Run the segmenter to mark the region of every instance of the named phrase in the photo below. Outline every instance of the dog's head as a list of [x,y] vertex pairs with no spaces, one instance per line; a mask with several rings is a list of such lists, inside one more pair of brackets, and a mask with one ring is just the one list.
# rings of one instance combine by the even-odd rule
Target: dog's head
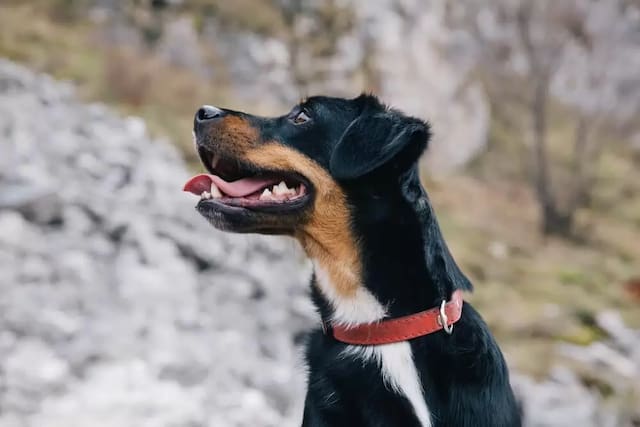
[[197,112],[194,123],[195,142],[200,158],[210,174],[197,176],[186,185],[184,189],[203,197],[196,208],[218,228],[229,231],[277,234],[295,234],[303,229],[308,222],[326,215],[334,215],[337,208],[349,210],[345,204],[351,192],[362,196],[366,191],[379,196],[380,186],[369,186],[381,180],[397,184],[399,176],[414,164],[426,146],[429,135],[428,124],[385,107],[373,96],[363,95],[351,100],[325,97],[312,97],[298,104],[286,115],[273,118],[256,117],[245,113],[205,106]]
[[[419,184],[415,166],[429,139],[429,129],[426,123],[386,107],[373,96],[362,95],[354,99],[311,97],[298,104],[286,115],[272,118],[258,117],[241,112],[204,106],[197,112],[194,122],[195,143],[200,157],[209,173],[194,177],[185,185],[185,190],[201,196],[196,209],[217,228],[228,231],[291,235],[297,237],[312,258],[323,260],[340,291],[348,292],[358,285],[362,261],[359,246],[362,235],[354,229],[358,224],[374,225],[394,216],[396,221],[407,221],[406,216],[398,215],[398,206],[405,206],[406,180]],[[337,261],[346,268],[330,265]]]

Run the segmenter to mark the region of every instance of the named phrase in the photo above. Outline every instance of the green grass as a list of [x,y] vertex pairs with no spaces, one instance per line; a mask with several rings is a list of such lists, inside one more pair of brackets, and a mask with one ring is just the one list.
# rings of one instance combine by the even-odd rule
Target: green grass
[[175,142],[192,165],[196,160],[191,148],[191,131],[193,114],[199,104],[210,103],[230,104],[231,98],[224,82],[208,81],[190,71],[164,63],[147,52],[106,46],[97,42],[99,28],[82,21],[56,22],[37,3],[17,3],[0,5],[0,55],[27,65],[33,69],[51,74],[56,78],[73,81],[76,85],[80,95],[84,100],[105,102],[125,114],[137,115],[145,119],[153,135],[168,137]]
[[[543,238],[536,233],[537,209],[529,190],[518,183],[493,183],[466,177],[450,177],[442,182],[426,181],[445,235],[453,254],[475,283],[476,292],[470,297],[505,348],[513,365],[534,374],[544,374],[554,356],[550,350],[554,342],[561,341],[584,345],[603,337],[602,332],[592,324],[595,314],[607,309],[615,309],[621,312],[628,324],[640,328],[639,302],[633,300],[625,290],[624,283],[631,278],[640,275],[640,229],[626,221],[608,215],[604,212],[590,211],[588,217],[592,232],[586,245],[555,238]],[[506,255],[493,253],[488,249],[497,242],[506,248]],[[533,356],[545,354],[543,359]]]

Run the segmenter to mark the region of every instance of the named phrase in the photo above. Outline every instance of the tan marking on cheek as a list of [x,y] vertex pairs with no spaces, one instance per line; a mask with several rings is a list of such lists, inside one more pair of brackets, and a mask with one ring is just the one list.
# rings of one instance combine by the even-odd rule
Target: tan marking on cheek
[[352,297],[361,284],[361,262],[359,249],[350,226],[350,216],[345,194],[327,172],[313,160],[294,150],[277,143],[268,143],[244,152],[243,158],[256,165],[268,169],[277,169],[297,172],[306,177],[314,186],[316,195],[313,211],[309,219],[296,234],[296,238],[299,240],[309,257],[318,261],[330,276],[338,294],[345,297]]

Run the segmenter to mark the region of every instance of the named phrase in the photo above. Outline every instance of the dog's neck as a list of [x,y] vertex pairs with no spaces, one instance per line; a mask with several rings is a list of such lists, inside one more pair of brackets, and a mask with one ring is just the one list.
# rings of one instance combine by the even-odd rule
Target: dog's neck
[[343,323],[366,323],[385,317],[398,317],[418,312],[436,306],[444,299],[449,299],[454,289],[470,289],[471,285],[459,269],[449,252],[426,194],[419,181],[417,170],[413,169],[400,178],[401,185],[385,189],[385,198],[392,198],[381,207],[376,196],[366,193],[356,194],[354,206],[362,211],[356,213],[353,223],[354,233],[359,239],[361,262],[361,288],[351,297],[346,299],[332,292],[329,276],[323,267],[316,262],[316,282],[320,291],[315,293],[315,300],[325,321],[330,319]]

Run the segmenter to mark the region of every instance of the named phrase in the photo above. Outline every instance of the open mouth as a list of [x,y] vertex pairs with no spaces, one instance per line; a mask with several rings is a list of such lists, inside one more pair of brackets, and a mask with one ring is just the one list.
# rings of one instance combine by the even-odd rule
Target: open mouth
[[207,205],[233,207],[259,211],[278,212],[300,209],[305,206],[310,198],[310,192],[311,188],[307,180],[298,174],[287,172],[262,170],[244,163],[236,159],[225,158],[201,147],[198,151],[204,165],[210,173],[197,175],[191,178],[184,186],[184,190],[200,197],[198,208]]

